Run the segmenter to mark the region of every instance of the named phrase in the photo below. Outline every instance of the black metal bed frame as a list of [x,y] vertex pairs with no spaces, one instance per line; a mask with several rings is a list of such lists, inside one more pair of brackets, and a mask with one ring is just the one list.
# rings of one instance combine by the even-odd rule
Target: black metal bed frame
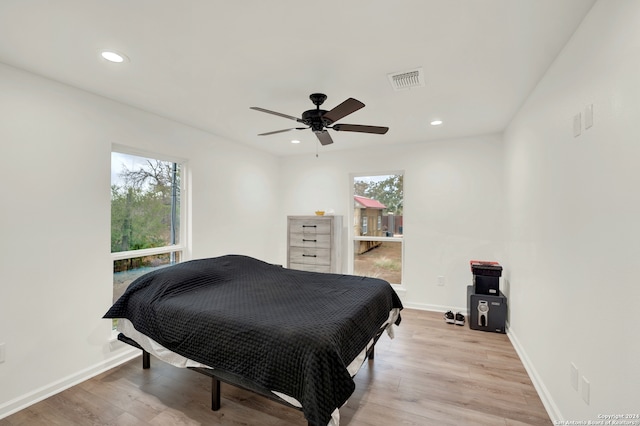
[[[211,393],[211,410],[218,411],[221,407],[221,382],[255,393],[268,399],[279,403],[302,412],[302,408],[295,406],[280,398],[267,389],[265,389],[248,380],[229,372],[200,367],[189,367],[187,368],[212,378]],[[137,342],[121,333],[116,337],[121,341],[142,350],[142,361],[143,369],[150,369],[150,353],[140,346]],[[375,354],[375,345],[385,330],[385,326],[376,333],[374,338],[374,342],[367,352],[367,359],[370,361],[374,360]],[[308,426],[326,426],[324,425],[315,425],[308,421]]]

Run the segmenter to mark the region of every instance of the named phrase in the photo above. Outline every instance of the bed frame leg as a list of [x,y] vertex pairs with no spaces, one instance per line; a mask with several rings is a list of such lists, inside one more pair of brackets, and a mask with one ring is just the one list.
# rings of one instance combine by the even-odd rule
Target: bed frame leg
[[212,377],[211,398],[212,410],[215,411],[219,410],[221,406],[220,385],[220,381],[214,377]]
[[149,369],[150,367],[150,353],[144,350],[143,349],[142,357],[143,365],[143,369]]
[[374,360],[375,356],[375,345],[372,345],[367,354],[369,360]]

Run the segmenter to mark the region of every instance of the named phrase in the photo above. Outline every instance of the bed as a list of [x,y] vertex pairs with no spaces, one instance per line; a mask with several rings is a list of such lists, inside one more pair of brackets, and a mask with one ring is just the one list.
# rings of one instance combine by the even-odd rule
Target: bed
[[119,339],[144,350],[146,367],[149,353],[177,366],[190,368],[213,377],[218,384],[217,408],[215,398],[216,389],[212,389],[212,408],[219,409],[219,380],[246,388],[302,410],[310,426],[335,424],[337,411],[355,390],[353,376],[368,354],[372,355],[373,345],[385,330],[392,336],[393,327],[400,324],[402,304],[388,282],[379,279],[356,276],[291,270],[246,256],[229,255],[220,257],[188,261],[148,273],[134,281],[103,317],[118,319]]

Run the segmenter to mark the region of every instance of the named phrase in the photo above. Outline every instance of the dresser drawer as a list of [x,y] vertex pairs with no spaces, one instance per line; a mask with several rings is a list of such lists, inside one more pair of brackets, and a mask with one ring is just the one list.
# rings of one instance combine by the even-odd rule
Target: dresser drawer
[[290,269],[313,272],[332,273],[330,265],[312,265],[308,264],[290,263],[289,268]]
[[324,265],[331,266],[330,250],[322,248],[293,247],[292,247],[290,247],[289,256],[289,263],[305,264],[312,265]]
[[291,219],[289,222],[289,233],[318,234],[324,234],[331,235],[331,223],[325,220],[311,219]]
[[328,234],[290,233],[289,243],[290,247],[301,247],[316,248],[320,248],[331,249],[331,236]]

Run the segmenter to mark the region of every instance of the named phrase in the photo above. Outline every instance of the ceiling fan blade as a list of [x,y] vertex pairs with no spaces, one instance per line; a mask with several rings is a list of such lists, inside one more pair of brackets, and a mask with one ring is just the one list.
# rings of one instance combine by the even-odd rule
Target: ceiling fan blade
[[277,112],[258,107],[250,107],[250,109],[275,115],[293,120],[299,122],[303,123],[302,119],[292,116]]
[[285,129],[281,130],[268,132],[264,133],[258,134],[258,136],[262,136],[269,135],[286,132],[293,130],[299,129],[299,130],[304,129],[306,128],[288,128],[290,129]]
[[333,130],[340,131],[345,131],[358,132],[378,134],[385,134],[389,129],[388,127],[374,126],[365,125],[343,124],[337,124],[332,127]]
[[327,120],[332,123],[337,121],[342,118],[364,107],[366,105],[361,102],[353,98],[348,98],[348,99],[323,115],[323,119]]
[[325,130],[321,130],[323,131],[314,132],[322,145],[328,145],[333,143],[333,141],[331,137],[327,131]]

